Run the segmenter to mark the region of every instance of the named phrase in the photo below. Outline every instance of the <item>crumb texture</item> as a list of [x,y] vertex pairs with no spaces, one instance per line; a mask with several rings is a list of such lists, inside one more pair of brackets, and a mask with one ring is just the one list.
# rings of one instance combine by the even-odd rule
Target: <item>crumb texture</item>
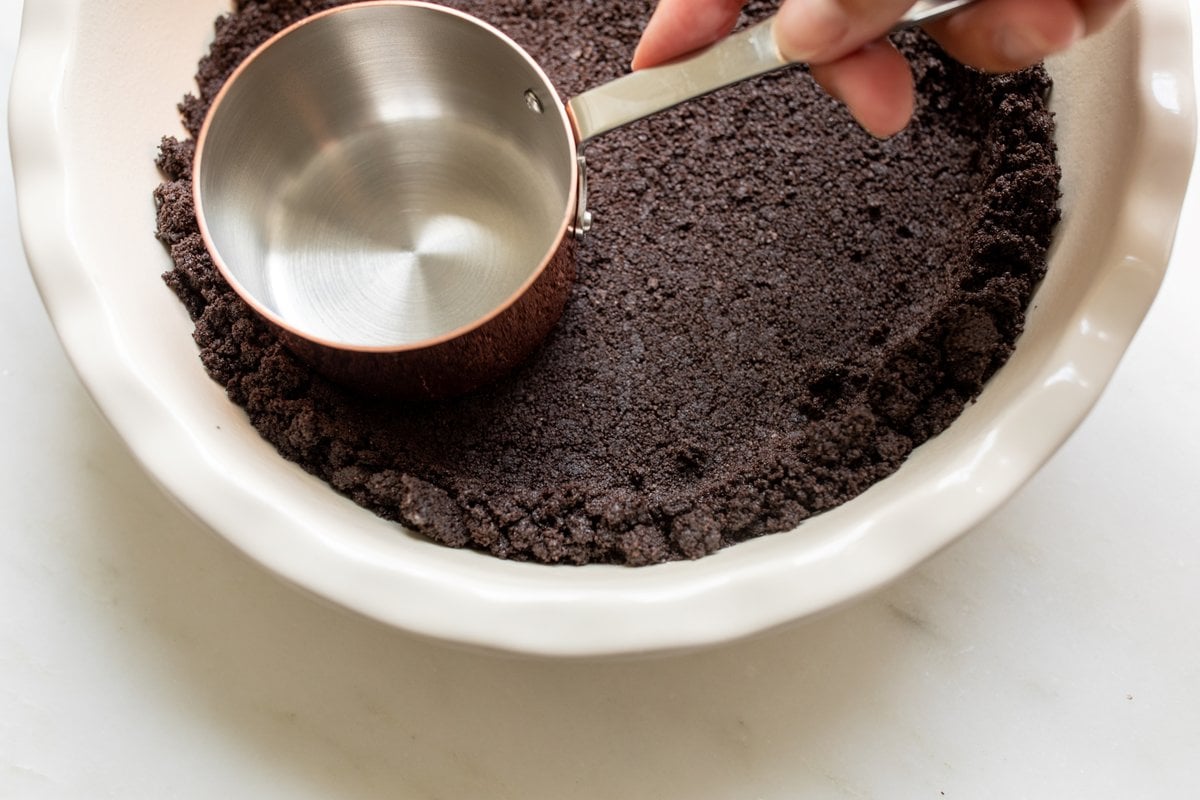
[[[1058,218],[1058,182],[1047,76],[1041,69],[995,78],[950,62],[922,33],[898,37],[915,70],[920,101],[913,127],[885,143],[869,137],[799,69],[761,78],[609,134],[588,146],[589,174],[596,225],[579,249],[578,277],[563,318],[544,346],[514,374],[472,396],[430,404],[388,402],[355,396],[326,381],[296,359],[221,280],[199,236],[191,198],[192,140],[163,139],[158,162],[166,180],[156,191],[158,234],[176,265],[164,278],[192,315],[203,364],[278,451],[368,509],[447,546],[475,548],[505,558],[557,563],[607,562],[636,565],[699,557],[748,538],[788,529],[855,496],[899,467],[913,448],[950,425],[1012,351]],[[491,22],[529,49],[566,97],[620,75],[645,21],[618,0],[460,0],[449,4]],[[338,3],[306,0],[246,0],[217,22],[212,50],[200,63],[196,90],[179,107],[193,137],[209,104],[232,69],[257,45],[288,23]],[[747,8],[748,20],[768,15],[773,4],[754,1]]]

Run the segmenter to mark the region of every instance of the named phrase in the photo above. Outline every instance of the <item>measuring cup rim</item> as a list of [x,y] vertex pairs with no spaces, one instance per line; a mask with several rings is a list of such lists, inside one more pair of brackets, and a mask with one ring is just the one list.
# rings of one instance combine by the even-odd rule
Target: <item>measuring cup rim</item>
[[[258,46],[230,73],[211,103],[197,137],[192,172],[192,190],[194,209],[201,238],[218,271],[233,290],[258,314],[280,328],[305,340],[330,349],[349,352],[389,354],[411,352],[432,348],[463,337],[484,326],[508,310],[523,297],[544,273],[562,246],[578,213],[580,171],[577,134],[575,124],[553,83],[529,53],[510,37],[486,21],[459,10],[419,0],[361,0],[321,11],[299,20],[278,31]],[[570,169],[568,192],[562,217],[551,245],[537,266],[513,292],[484,315],[441,335],[402,344],[370,345],[341,342],[302,330],[268,307],[242,285],[222,256],[210,232],[205,213],[201,177],[203,170],[205,148],[212,123],[228,93],[247,69],[278,42],[304,27],[325,18],[369,8],[376,9],[387,7],[414,7],[444,14],[481,28],[500,40],[521,57],[550,90],[551,98],[569,147]]]

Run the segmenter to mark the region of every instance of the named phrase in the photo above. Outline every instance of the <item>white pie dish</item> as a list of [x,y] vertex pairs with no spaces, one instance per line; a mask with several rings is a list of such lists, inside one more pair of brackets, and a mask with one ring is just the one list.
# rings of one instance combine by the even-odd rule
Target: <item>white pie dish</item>
[[1191,161],[1195,125],[1188,7],[1168,0],[1141,1],[1116,28],[1054,64],[1066,212],[1050,265],[1015,355],[951,429],[918,450],[899,472],[853,501],[790,532],[754,540],[697,561],[637,569],[519,564],[430,544],[364,511],[277,455],[204,372],[196,356],[187,314],[159,278],[170,262],[153,235],[154,150],[161,134],[180,130],[174,104],[188,87],[216,16],[228,9],[221,0],[192,0],[168,5],[134,0],[112,7],[90,0],[27,0],[10,111],[12,150],[23,236],[32,270],[66,350],[97,403],[152,476],[195,515],[268,569],[322,597],[397,627],[449,641],[526,654],[588,656],[668,651],[729,641],[817,613],[876,589],[947,545],[1005,501],[1060,445],[1094,404],[1154,298],[1168,259]]

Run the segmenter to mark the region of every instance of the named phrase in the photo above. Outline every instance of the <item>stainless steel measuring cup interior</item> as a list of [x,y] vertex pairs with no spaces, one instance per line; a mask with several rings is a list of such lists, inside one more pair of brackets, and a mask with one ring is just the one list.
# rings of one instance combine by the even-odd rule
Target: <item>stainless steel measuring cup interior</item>
[[[303,355],[332,377],[368,391],[408,396],[437,396],[467,390],[500,374],[525,357],[549,331],[561,310],[573,271],[573,240],[590,226],[582,145],[595,136],[734,82],[788,65],[776,46],[770,19],[686,60],[629,75],[563,102],[540,67],[506,35],[476,18],[442,6],[393,0],[373,0],[335,8],[307,18],[272,38],[241,64],[215,99],[198,141],[194,179],[198,220],[208,248],[228,282]],[[915,25],[967,5],[971,0],[916,3],[900,26]]]

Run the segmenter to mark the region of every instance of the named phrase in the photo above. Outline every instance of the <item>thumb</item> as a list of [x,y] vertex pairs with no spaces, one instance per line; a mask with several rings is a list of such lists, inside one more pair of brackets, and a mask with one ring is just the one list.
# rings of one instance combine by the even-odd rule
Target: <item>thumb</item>
[[782,54],[790,60],[819,63],[831,62],[857,50],[867,43],[885,35],[913,4],[913,0],[786,0],[777,12],[774,28],[776,42]]
[[737,22],[744,0],[660,0],[644,32],[633,58],[632,67],[638,69],[655,65],[710,45],[730,32]]

